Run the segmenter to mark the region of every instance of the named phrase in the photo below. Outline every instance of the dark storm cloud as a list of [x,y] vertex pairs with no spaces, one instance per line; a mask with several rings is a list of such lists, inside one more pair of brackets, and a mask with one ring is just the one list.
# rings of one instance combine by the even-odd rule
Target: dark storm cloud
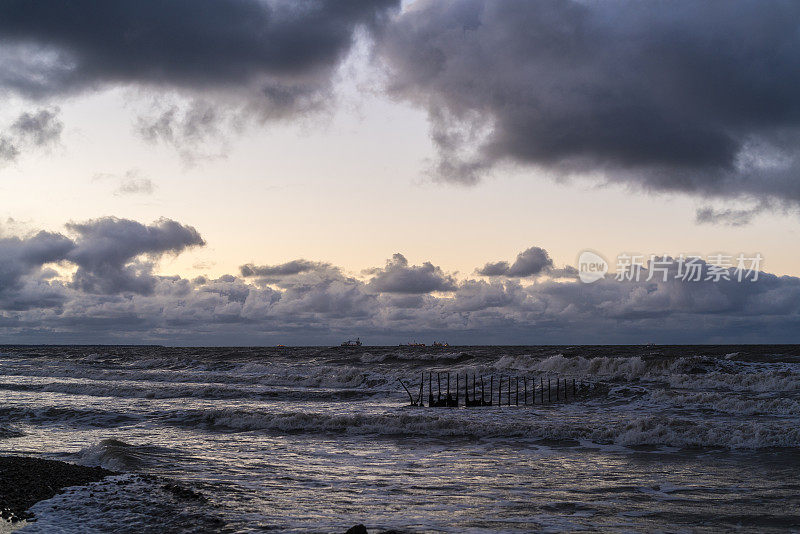
[[521,304],[524,300],[525,296],[520,285],[512,282],[508,283],[467,280],[460,285],[452,303],[448,303],[454,311],[463,312],[472,312],[489,309],[499,309]]
[[247,264],[240,266],[240,272],[243,277],[273,277],[293,275],[328,267],[330,265],[301,259],[298,259],[282,264],[270,266],[269,265],[259,266],[252,264]]
[[[177,254],[190,247],[205,245],[204,241],[198,232],[193,228],[168,219],[162,219],[150,225],[145,225],[135,221],[106,217],[82,223],[70,223],[65,226],[77,235],[74,248],[69,254],[67,259],[79,267],[73,277],[73,284],[85,292],[114,293],[126,291],[145,294],[153,292],[156,280],[152,273],[153,261],[168,253]],[[149,260],[137,261],[138,256],[147,255]]]
[[[248,126],[272,120],[289,119],[326,108],[332,99],[331,86],[334,73],[364,28],[370,35],[384,25],[400,0],[230,0],[77,0],[53,3],[42,0],[11,0],[0,3],[0,89],[32,99],[57,99],[111,87],[133,87],[153,98],[154,106],[150,112],[137,111],[136,132],[147,141],[166,144],[176,150],[186,166],[226,157],[226,139]],[[13,160],[19,150],[15,143],[0,138],[0,159]]]
[[12,237],[0,238],[0,294],[12,289],[17,289],[23,276],[39,270],[44,264],[63,260],[76,246],[71,240],[62,235],[48,232],[40,232],[28,238]]
[[30,97],[70,93],[112,84],[127,84],[197,89],[238,89],[243,86],[256,87],[262,98],[283,109],[295,107],[297,99],[325,87],[332,69],[350,48],[357,28],[377,26],[399,2],[394,0],[144,0],[133,2],[122,0],[77,0],[55,3],[42,0],[8,0],[0,3],[0,39],[5,44],[0,59],[7,66],[0,71],[0,85]]
[[476,270],[477,274],[484,276],[500,276],[504,275],[508,272],[510,268],[510,264],[506,261],[501,261],[497,262],[490,262],[484,265],[485,266]]
[[524,163],[558,176],[591,173],[604,180],[617,181],[656,191],[678,191],[717,196],[746,196],[800,200],[800,97],[800,4],[792,1],[721,0],[664,2],[631,0],[588,2],[556,0],[491,2],[487,0],[418,0],[392,23],[379,48],[391,71],[390,92],[427,108],[441,158],[438,171],[445,180],[472,184],[499,162]]
[[52,308],[60,305],[64,299],[64,288],[59,282],[50,280],[54,274],[53,269],[42,268],[45,264],[62,261],[75,245],[71,240],[60,234],[42,231],[28,237],[0,237],[0,310],[20,311]]
[[368,285],[369,288],[377,292],[419,294],[437,291],[452,291],[457,286],[452,276],[445,274],[439,267],[426,262],[419,266],[409,266],[407,259],[402,254],[396,253],[383,269],[375,269],[370,272],[373,276]]
[[6,237],[0,239],[0,298],[26,302],[32,300],[25,293],[32,291],[53,299],[55,294],[63,295],[66,288],[60,281],[50,282],[57,273],[51,269],[43,269],[47,264],[60,263],[77,267],[68,286],[83,292],[107,295],[126,292],[144,294],[152,293],[159,279],[152,272],[156,261],[165,254],[177,254],[190,247],[205,245],[203,239],[195,229],[168,219],[161,219],[149,225],[130,220],[107,217],[80,223],[69,223],[65,226],[73,234],[74,239],[60,233],[40,232],[29,237]]
[[288,320],[300,326],[307,323],[324,324],[329,321],[343,322],[373,318],[379,310],[375,296],[366,291],[363,283],[351,278],[338,277],[316,280],[312,283],[299,284],[286,288],[272,310],[278,320]]
[[[69,226],[75,237],[43,232],[26,237],[0,238],[0,332],[5,340],[39,341],[208,343],[212,344],[337,343],[355,332],[371,343],[405,341],[423,336],[467,343],[515,343],[770,342],[797,342],[800,329],[800,278],[759,272],[757,280],[736,281],[735,271],[728,271],[730,279],[706,280],[711,268],[702,262],[703,275],[699,281],[688,282],[675,278],[677,266],[672,264],[665,279],[655,268],[644,267],[640,281],[617,281],[610,275],[589,285],[573,279],[542,279],[524,286],[522,278],[494,277],[487,280],[450,280],[428,262],[413,267],[396,255],[382,268],[372,269],[369,282],[343,275],[341,269],[325,264],[269,267],[272,276],[281,271],[280,284],[266,286],[245,265],[244,276],[224,275],[214,279],[155,275],[153,262],[163,253],[177,253],[202,241],[194,229],[166,219],[149,225],[117,219],[103,219]],[[69,279],[46,266],[55,263],[76,267],[85,274]],[[574,267],[548,271],[571,273]],[[446,286],[447,293],[435,295]]]
[[532,247],[520,253],[519,253],[514,263],[510,264],[505,261],[491,263],[487,263],[484,267],[476,270],[477,274],[484,276],[494,276],[525,277],[538,275],[547,272],[553,268],[553,262],[546,250],[539,247]]
[[[606,322],[618,321],[647,322],[652,319],[662,319],[677,323],[689,316],[712,318],[716,313],[734,324],[738,319],[758,323],[767,322],[769,317],[787,315],[786,320],[797,321],[796,313],[800,310],[800,303],[792,301],[800,295],[800,278],[759,273],[757,281],[737,281],[734,271],[730,271],[730,278],[714,281],[704,279],[709,270],[703,262],[703,278],[696,282],[686,282],[674,277],[676,272],[674,267],[670,270],[666,282],[656,270],[652,279],[648,282],[650,271],[644,270],[640,281],[619,282],[609,276],[595,284],[565,283],[547,282],[536,288],[535,294],[546,302],[548,311],[564,318],[570,317],[574,319],[581,317],[588,321],[593,315],[597,319]],[[690,328],[691,322],[686,321],[685,326]]]

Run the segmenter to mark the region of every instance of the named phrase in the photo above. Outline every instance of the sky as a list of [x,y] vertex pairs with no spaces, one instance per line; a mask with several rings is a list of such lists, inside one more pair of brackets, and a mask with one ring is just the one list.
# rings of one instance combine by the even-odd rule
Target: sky
[[[800,179],[800,6],[791,1],[658,1],[320,0],[183,0],[126,2],[6,0],[0,11],[0,343],[333,344],[358,336],[371,345],[447,339],[451,344],[700,343],[800,343]],[[606,261],[606,276],[590,283],[582,280],[580,254],[588,249]],[[682,261],[699,257],[701,280],[687,280]],[[742,280],[737,257],[752,260]],[[653,268],[658,257],[670,265],[664,272]],[[626,268],[629,256],[643,268]]]

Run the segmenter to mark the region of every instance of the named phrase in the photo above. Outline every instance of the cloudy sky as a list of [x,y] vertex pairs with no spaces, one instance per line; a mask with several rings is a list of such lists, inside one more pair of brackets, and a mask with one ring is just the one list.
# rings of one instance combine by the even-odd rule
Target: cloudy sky
[[[514,0],[104,0],[4,0],[0,6],[0,340],[8,343],[329,344],[360,335],[370,345],[442,339],[455,343],[599,343],[800,342],[800,4],[794,1]],[[670,257],[665,272],[646,267],[634,277],[615,277],[619,254]],[[594,283],[580,282],[578,255],[588,249],[608,260],[609,274]],[[755,277],[736,280],[737,255],[762,258]],[[682,278],[680,255],[701,257],[700,280]],[[734,258],[727,277],[714,276],[714,257]]]

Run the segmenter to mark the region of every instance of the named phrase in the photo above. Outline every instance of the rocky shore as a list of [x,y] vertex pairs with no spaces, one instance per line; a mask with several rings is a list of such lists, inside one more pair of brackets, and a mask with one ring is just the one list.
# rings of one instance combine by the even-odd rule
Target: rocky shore
[[58,461],[16,456],[0,457],[0,517],[5,521],[17,522],[23,519],[31,520],[33,516],[27,510],[36,502],[50,498],[57,494],[62,488],[83,485],[100,480],[115,473],[99,467],[87,467]]
[[[345,534],[369,534],[367,528],[362,524],[357,524],[352,527],[345,532]],[[377,533],[380,534],[414,534],[410,531],[400,530],[384,530]]]

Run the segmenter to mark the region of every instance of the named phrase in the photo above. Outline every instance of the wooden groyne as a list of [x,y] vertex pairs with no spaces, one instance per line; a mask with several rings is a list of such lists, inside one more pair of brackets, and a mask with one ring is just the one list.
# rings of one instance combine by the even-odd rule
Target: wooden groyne
[[[463,374],[455,373],[455,380],[451,381],[451,372],[427,372],[423,372],[416,397],[402,380],[398,380],[409,396],[410,406],[427,407],[447,407],[528,406],[550,404],[569,401],[588,396],[593,391],[598,390],[598,384],[588,383],[582,380],[549,376],[539,377],[498,375],[497,382],[494,375],[485,376],[467,373]],[[424,394],[427,385],[427,399]]]

